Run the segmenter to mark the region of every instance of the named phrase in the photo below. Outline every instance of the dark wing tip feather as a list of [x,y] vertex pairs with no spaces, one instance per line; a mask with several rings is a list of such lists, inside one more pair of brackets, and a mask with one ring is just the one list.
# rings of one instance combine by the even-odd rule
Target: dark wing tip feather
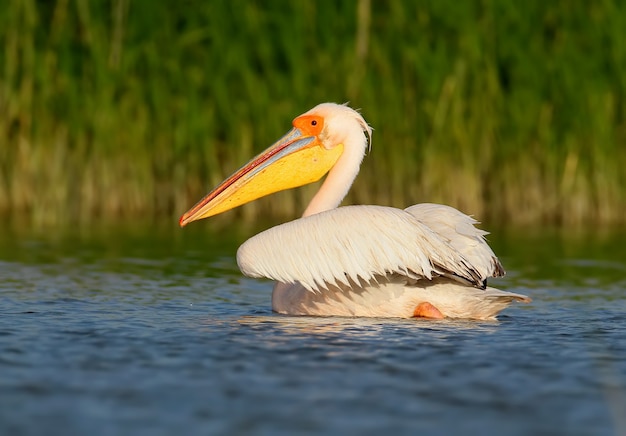
[[476,269],[470,264],[466,262],[462,262],[463,268],[461,271],[453,271],[437,263],[433,263],[436,272],[441,275],[452,279],[475,287],[481,289],[486,289],[486,281]]
[[495,257],[492,257],[492,262],[494,271],[492,277],[501,277],[505,276],[506,273],[502,265],[499,260]]

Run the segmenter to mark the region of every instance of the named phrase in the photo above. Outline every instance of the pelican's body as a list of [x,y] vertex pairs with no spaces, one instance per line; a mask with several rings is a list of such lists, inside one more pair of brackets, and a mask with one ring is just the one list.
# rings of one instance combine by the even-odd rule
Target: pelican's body
[[328,171],[328,176],[300,219],[271,228],[249,239],[238,249],[237,258],[242,273],[252,277],[267,277],[277,281],[272,296],[273,311],[295,315],[320,315],[492,319],[513,301],[530,301],[529,297],[486,287],[487,278],[505,275],[502,266],[484,239],[485,232],[474,227],[475,220],[451,207],[431,204],[419,204],[403,210],[379,206],[339,206],[357,174],[372,131],[359,113],[344,105],[324,103],[295,119],[292,131],[217,187],[181,218],[181,225],[219,213],[273,192],[298,186],[317,180]]

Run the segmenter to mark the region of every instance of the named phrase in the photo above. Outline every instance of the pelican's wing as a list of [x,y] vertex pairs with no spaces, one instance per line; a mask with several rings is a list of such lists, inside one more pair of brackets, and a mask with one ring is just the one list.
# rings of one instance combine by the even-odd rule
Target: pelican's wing
[[399,209],[377,206],[347,206],[303,218],[268,229],[245,242],[239,249],[237,255],[238,264],[243,273],[252,277],[265,277],[286,283],[300,282],[309,291],[334,285],[376,281],[376,277],[396,273],[415,278],[431,278],[442,275],[463,279],[478,287],[484,287],[484,277],[465,256],[410,213]]
[[492,277],[500,277],[505,275],[504,269],[484,238],[489,233],[473,226],[479,222],[452,207],[438,204],[424,203],[411,206],[405,210],[435,232],[451,246],[462,254],[480,274],[483,278]]

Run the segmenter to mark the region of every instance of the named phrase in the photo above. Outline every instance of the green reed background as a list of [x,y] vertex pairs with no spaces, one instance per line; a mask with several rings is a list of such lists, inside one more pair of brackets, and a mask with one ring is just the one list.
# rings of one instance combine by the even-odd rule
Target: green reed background
[[[441,202],[454,205],[484,221],[504,223],[552,222],[572,224],[626,222],[626,7],[621,0],[575,1],[436,0],[428,1],[327,0],[290,1],[9,0],[0,10],[0,214],[28,222],[87,221],[97,218],[160,216],[176,218],[224,177],[288,130],[292,118],[322,101],[346,102],[360,109],[375,130],[371,150],[347,202],[405,206],[419,202]],[[247,219],[263,214],[297,217],[316,186],[274,195],[235,212]]]

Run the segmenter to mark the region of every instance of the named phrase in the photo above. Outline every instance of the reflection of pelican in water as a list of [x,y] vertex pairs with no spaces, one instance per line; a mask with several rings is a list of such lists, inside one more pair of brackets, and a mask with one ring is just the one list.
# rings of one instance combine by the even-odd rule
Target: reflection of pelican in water
[[392,318],[338,317],[340,316],[323,317],[279,316],[248,315],[238,318],[237,323],[255,330],[262,330],[271,325],[271,331],[279,331],[292,335],[320,335],[325,336],[349,332],[352,338],[359,337],[366,338],[371,337],[380,339],[382,334],[402,335],[398,333],[404,329],[412,332],[417,327],[428,330],[430,336],[445,338],[449,336],[458,336],[459,331],[479,332],[480,334],[491,333],[497,331],[496,324],[492,322],[478,322],[466,319],[452,319],[443,324],[437,320],[422,319],[417,323],[412,320],[405,320]]
[[356,177],[372,131],[361,115],[345,105],[323,103],[293,120],[293,129],[280,140],[229,177],[180,218],[181,227],[195,220],[212,216],[272,193],[314,182],[328,172],[328,176],[300,219],[271,228],[246,241],[238,250],[237,261],[243,273],[252,277],[267,277],[277,281],[272,296],[272,308],[279,313],[298,315],[320,315],[491,319],[513,301],[529,302],[529,297],[486,287],[487,278],[505,275],[502,266],[484,239],[485,232],[474,227],[476,221],[451,207],[432,204],[418,204],[404,210],[378,206],[356,206],[338,207]]

